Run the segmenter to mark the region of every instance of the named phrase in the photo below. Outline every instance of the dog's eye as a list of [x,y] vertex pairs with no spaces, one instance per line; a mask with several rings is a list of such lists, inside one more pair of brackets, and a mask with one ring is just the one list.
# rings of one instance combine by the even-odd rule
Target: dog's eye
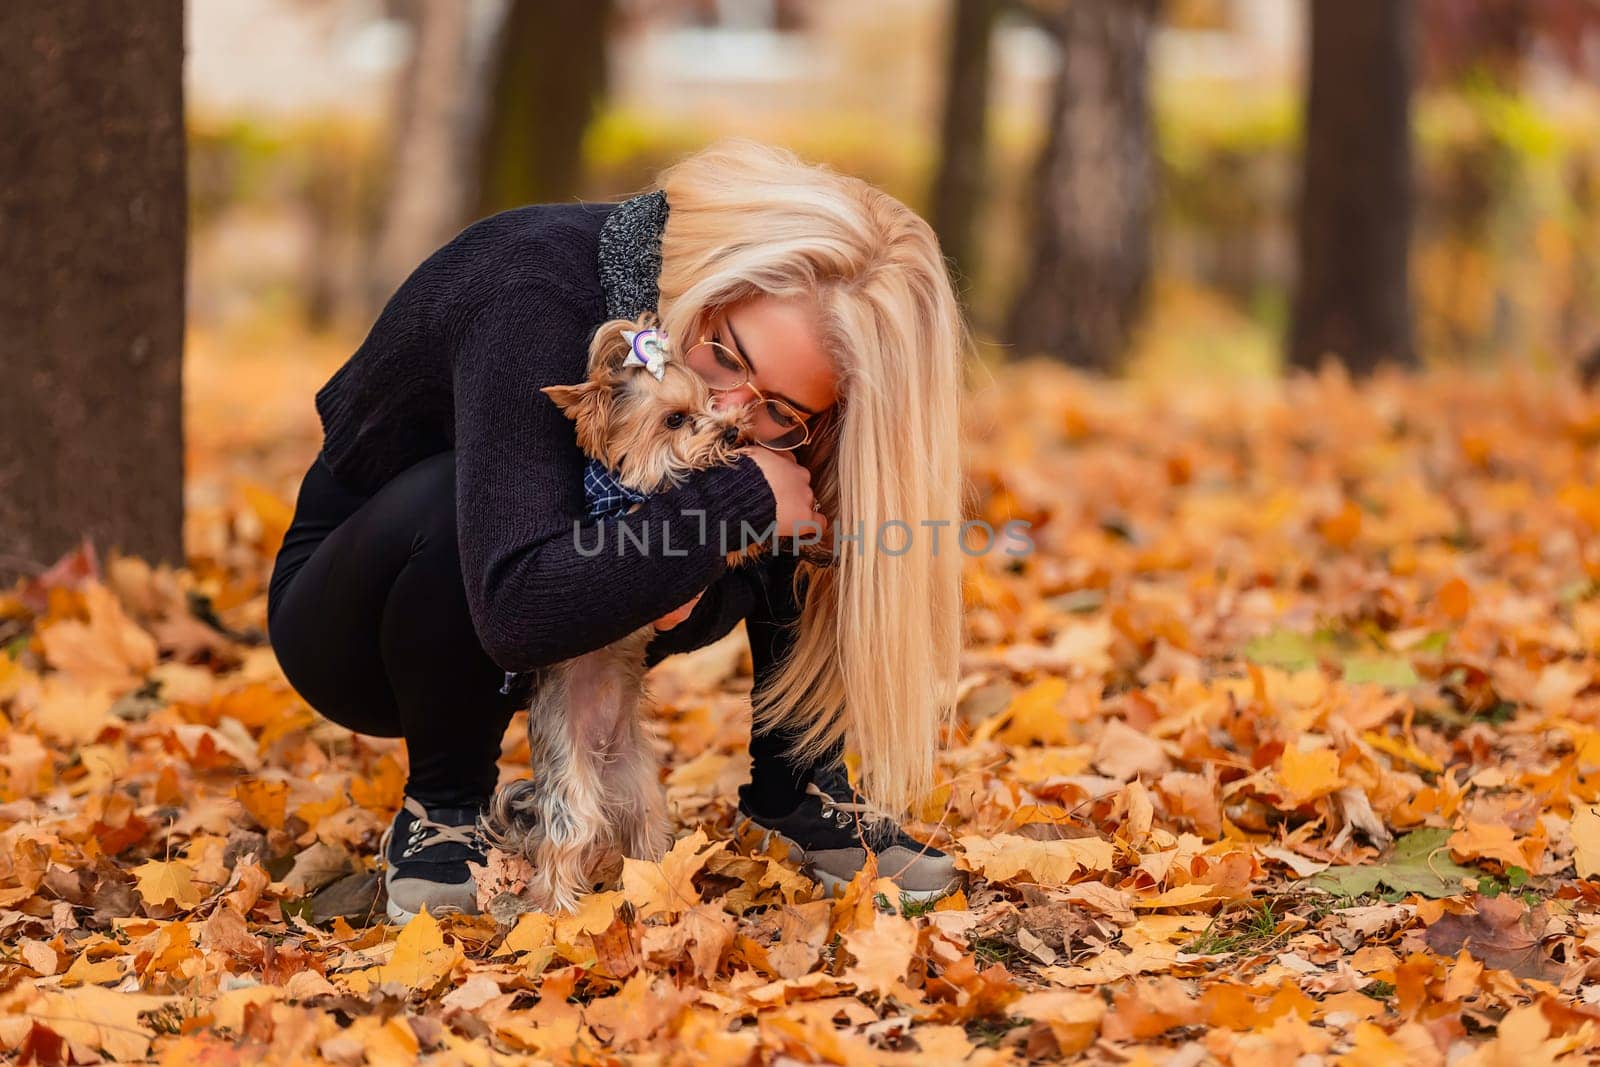
[[665,422],[667,428],[675,430],[680,428],[685,424],[687,417],[685,413],[681,412],[673,412],[666,417]]

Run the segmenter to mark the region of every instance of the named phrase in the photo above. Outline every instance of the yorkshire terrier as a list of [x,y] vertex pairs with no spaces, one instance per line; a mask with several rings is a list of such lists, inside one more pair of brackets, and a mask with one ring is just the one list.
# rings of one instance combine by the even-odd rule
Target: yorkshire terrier
[[[657,757],[642,728],[640,709],[646,647],[656,630],[647,624],[611,645],[536,672],[527,725],[533,778],[512,783],[498,791],[482,821],[483,834],[496,848],[524,857],[533,869],[525,899],[546,910],[573,910],[580,894],[617,873],[622,855],[657,861],[671,845],[672,833]],[[664,346],[650,348],[654,318],[646,315],[639,331],[623,331],[621,321],[606,325],[591,350],[589,377],[584,383],[542,389],[574,423],[579,447],[624,486],[646,496],[673,487],[695,470],[732,462],[749,435],[748,409],[713,410],[710,391],[698,375],[674,359]]]

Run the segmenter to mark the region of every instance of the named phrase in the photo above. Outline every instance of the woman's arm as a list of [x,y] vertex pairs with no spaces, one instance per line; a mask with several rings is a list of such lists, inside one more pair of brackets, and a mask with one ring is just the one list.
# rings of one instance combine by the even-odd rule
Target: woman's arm
[[[726,570],[718,529],[737,537],[742,522],[763,530],[775,520],[775,502],[761,469],[746,455],[729,466],[699,471],[677,487],[654,496],[632,513],[597,522],[585,513],[581,455],[571,423],[539,389],[548,384],[571,384],[561,369],[582,363],[595,323],[586,302],[545,284],[498,297],[463,325],[454,371],[458,537],[469,610],[486,652],[504,670],[521,672],[579,655],[610,643],[683,605]],[[621,529],[649,539],[648,552],[631,545],[618,552]],[[604,526],[604,550],[586,556],[600,540]]]

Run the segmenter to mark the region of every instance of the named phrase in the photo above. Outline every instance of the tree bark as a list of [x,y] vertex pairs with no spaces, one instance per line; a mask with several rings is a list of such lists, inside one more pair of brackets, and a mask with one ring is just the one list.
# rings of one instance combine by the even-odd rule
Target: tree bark
[[1034,175],[1033,253],[1011,314],[1008,335],[1020,354],[1043,353],[1086,367],[1107,371],[1119,361],[1149,284],[1155,170],[1148,92],[1148,53],[1157,7],[1156,0],[1074,0],[1039,13],[1040,23],[1053,34],[1060,48],[1060,69],[1054,86],[1046,142]]
[[565,201],[580,194],[582,138],[606,89],[606,42],[614,0],[511,0],[501,31],[479,151],[477,211],[480,216],[528,203]]
[[952,0],[941,134],[942,155],[931,195],[932,223],[946,257],[954,263],[958,273],[969,280],[976,277],[978,266],[976,231],[985,178],[987,118],[991,77],[991,45],[1001,0]]
[[1365,373],[1385,362],[1415,364],[1408,271],[1413,199],[1411,168],[1410,104],[1414,59],[1414,14],[1412,0],[1313,0],[1311,7],[1311,49],[1301,198],[1298,222],[1299,268],[1289,352],[1292,366],[1314,369],[1329,354],[1342,360],[1355,373]]
[[460,229],[466,216],[466,177],[469,41],[474,6],[466,0],[407,0],[404,15],[412,34],[412,52],[399,84],[391,158],[391,178],[368,296],[380,307],[419,263]]
[[186,179],[183,110],[183,5],[172,0],[112,6],[93,0],[0,4],[0,214],[0,367],[0,572],[10,576],[48,562],[89,535],[101,551],[119,550],[159,561],[182,563],[183,463],[181,368],[185,304]]

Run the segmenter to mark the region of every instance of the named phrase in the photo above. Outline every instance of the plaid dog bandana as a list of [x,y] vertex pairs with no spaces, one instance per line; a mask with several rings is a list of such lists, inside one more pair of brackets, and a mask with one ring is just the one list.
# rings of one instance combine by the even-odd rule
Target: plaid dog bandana
[[649,495],[622,484],[613,472],[607,468],[598,460],[590,458],[585,466],[583,483],[590,514],[595,517],[607,517],[622,513],[632,504],[645,502]]

